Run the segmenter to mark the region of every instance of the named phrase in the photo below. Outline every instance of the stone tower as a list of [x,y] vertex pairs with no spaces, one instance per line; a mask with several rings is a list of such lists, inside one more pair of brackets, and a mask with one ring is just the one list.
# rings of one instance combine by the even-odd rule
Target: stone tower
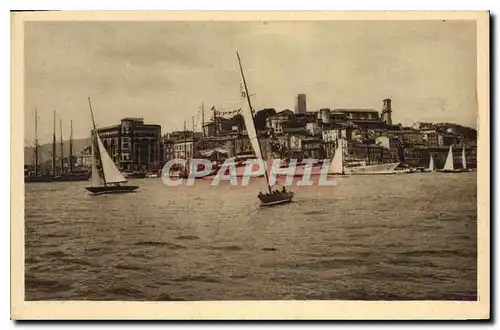
[[383,109],[381,114],[381,118],[386,124],[391,125],[392,125],[392,114],[391,99],[389,98],[387,98],[383,100]]

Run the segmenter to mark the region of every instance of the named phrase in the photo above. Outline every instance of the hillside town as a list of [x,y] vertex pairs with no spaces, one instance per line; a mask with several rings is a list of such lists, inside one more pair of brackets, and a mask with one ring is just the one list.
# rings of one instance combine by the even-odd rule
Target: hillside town
[[[387,98],[381,101],[381,111],[374,109],[342,108],[334,109],[324,108],[312,111],[307,110],[306,94],[300,94],[296,97],[294,110],[286,109],[278,111],[268,108],[255,112],[254,119],[265,158],[294,158],[300,161],[307,158],[321,159],[332,158],[338,138],[345,141],[344,155],[347,163],[363,161],[367,164],[389,163],[397,161],[408,167],[426,166],[432,154],[437,169],[443,166],[450,146],[458,148],[453,151],[457,163],[462,148],[466,151],[468,168],[476,168],[476,147],[477,133],[474,129],[451,123],[431,123],[419,122],[411,127],[393,123],[393,109],[391,99]],[[202,106],[200,110],[202,119],[202,129],[196,129],[193,116],[190,130],[186,121],[182,130],[163,133],[160,125],[147,123],[141,118],[123,118],[119,124],[97,129],[104,146],[121,172],[144,172],[161,169],[164,163],[175,158],[187,159],[194,158],[203,158],[215,161],[223,161],[228,158],[250,158],[254,155],[246,130],[241,109],[230,111],[219,111],[214,107],[206,111]],[[91,164],[91,152],[89,144],[71,156],[72,162],[68,162],[68,155],[62,155],[62,166],[90,168]],[[45,168],[50,171],[51,163],[46,161]],[[61,159],[60,148],[56,158]],[[30,160],[26,159],[28,169]]]
[[[272,109],[263,109],[255,113],[254,119],[265,158],[295,158],[300,160],[306,158],[322,159],[332,157],[337,138],[343,138],[348,144],[344,152],[347,160],[366,160],[367,164],[399,161],[410,166],[423,166],[429,162],[430,153],[434,154],[436,164],[438,168],[444,164],[449,146],[465,148],[470,168],[476,165],[476,130],[451,123],[418,123],[412,128],[393,123],[391,99],[385,99],[381,102],[382,110],[370,109],[332,109],[324,108],[308,112],[305,93],[296,96],[295,110],[286,109],[279,111]],[[145,170],[161,167],[163,163],[174,158],[205,158],[215,160],[223,160],[230,157],[252,156],[252,149],[240,110],[226,112],[218,111],[212,106],[210,120],[203,123],[203,130],[187,129],[162,134],[160,125],[144,123],[143,118],[125,118],[117,125],[98,129],[99,135],[108,151],[120,170]],[[89,151],[84,149],[82,165],[88,165]]]

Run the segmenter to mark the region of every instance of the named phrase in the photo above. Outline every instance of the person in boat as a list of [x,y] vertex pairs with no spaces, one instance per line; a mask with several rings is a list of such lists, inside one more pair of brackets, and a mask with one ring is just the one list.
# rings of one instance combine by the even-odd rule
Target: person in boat
[[284,194],[286,191],[286,189],[284,185],[282,191]]

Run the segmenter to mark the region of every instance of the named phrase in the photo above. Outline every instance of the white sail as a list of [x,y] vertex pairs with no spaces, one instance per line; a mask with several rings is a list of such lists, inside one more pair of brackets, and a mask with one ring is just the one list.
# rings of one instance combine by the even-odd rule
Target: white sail
[[430,158],[430,160],[428,169],[429,171],[433,171],[435,170],[434,159],[431,153]]
[[248,137],[250,141],[254,151],[257,159],[263,159],[263,155],[262,155],[258,138],[253,118],[253,109],[251,109],[249,104],[247,100],[246,92],[243,88],[243,83],[242,88],[241,95],[244,100],[245,106],[247,109],[247,111],[242,111],[242,115],[243,115]]
[[127,181],[120,172],[108,154],[98,134],[96,134],[100,156],[101,163],[104,176],[106,183],[118,183]]
[[91,185],[95,187],[100,186],[102,186],[102,181],[99,174],[97,167],[96,159],[95,144],[93,140],[91,144],[92,164],[92,170]]
[[453,157],[452,146],[450,146],[447,158],[446,157],[446,161],[444,165],[443,170],[447,170],[452,171],[454,170]]
[[464,147],[462,150],[462,168],[465,170],[467,168],[466,164],[465,149]]
[[336,140],[337,144],[334,155],[332,159],[328,173],[333,174],[340,174],[344,172],[343,163],[343,141],[342,139],[338,139]]

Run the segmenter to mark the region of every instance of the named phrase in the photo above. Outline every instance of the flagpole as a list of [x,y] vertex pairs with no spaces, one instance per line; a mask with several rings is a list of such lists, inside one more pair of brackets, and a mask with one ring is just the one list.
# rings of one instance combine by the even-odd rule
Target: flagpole
[[214,134],[216,138],[217,136],[217,124],[216,111],[215,106],[212,107],[214,120]]
[[201,105],[202,121],[202,131],[203,137],[205,137],[204,124],[204,108],[203,101]]

